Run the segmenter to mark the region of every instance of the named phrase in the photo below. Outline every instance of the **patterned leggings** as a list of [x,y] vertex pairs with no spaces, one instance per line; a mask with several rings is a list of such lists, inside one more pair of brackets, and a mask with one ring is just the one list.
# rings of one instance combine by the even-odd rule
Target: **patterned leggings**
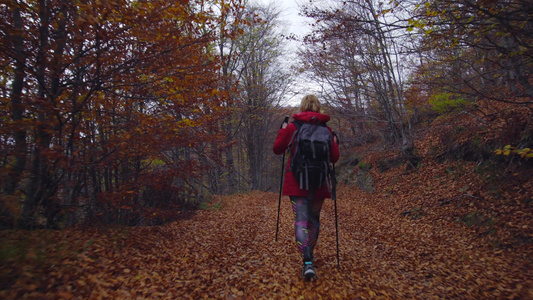
[[324,198],[319,199],[315,198],[311,200],[307,197],[294,196],[290,196],[290,199],[295,217],[295,235],[299,251],[302,255],[304,261],[311,261],[313,255],[313,251],[316,245],[319,235],[320,223],[319,221],[321,209],[324,202]]

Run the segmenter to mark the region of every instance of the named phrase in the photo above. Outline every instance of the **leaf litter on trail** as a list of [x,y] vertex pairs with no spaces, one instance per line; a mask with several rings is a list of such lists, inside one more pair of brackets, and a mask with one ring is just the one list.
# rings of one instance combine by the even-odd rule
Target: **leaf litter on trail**
[[[276,193],[255,192],[219,198],[222,208],[216,210],[198,211],[192,218],[177,221],[163,226],[101,229],[74,228],[45,233],[50,236],[43,242],[42,232],[0,231],[1,239],[15,245],[24,240],[29,254],[3,262],[2,271],[14,275],[15,280],[2,285],[0,297],[7,299],[24,298],[78,298],[253,299],[286,299],[420,298],[532,298],[531,244],[512,249],[499,249],[487,244],[475,229],[442,217],[432,217],[438,213],[427,208],[423,218],[407,218],[401,214],[407,203],[383,193],[369,194],[350,187],[338,191],[338,215],[340,247],[340,268],[337,268],[334,212],[333,201],[326,199],[321,216],[321,233],[316,252],[317,281],[305,282],[301,277],[301,260],[295,243],[292,211],[286,197],[282,198],[278,242],[275,237],[278,198]],[[393,189],[406,197],[411,194],[400,185]]]

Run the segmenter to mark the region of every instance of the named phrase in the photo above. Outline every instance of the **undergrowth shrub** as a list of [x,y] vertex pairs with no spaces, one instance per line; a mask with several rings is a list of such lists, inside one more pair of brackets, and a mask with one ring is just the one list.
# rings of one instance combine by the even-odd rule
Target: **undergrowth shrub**
[[434,111],[441,114],[453,111],[461,110],[469,104],[470,102],[466,100],[459,95],[450,93],[442,92],[444,93],[436,94],[430,96],[429,102],[432,107]]
[[[432,122],[428,138],[430,142],[428,146],[428,153],[439,162],[443,162],[449,159],[482,162],[489,160],[502,161],[496,157],[494,150],[501,149],[506,145],[511,145],[519,149],[533,148],[533,122],[531,122],[531,108],[486,100],[479,100],[465,107],[465,100],[452,95],[443,93],[432,96],[431,101],[433,109],[441,111],[441,115]],[[517,153],[519,156],[525,152]]]
[[533,150],[529,148],[525,148],[521,149],[514,147],[510,145],[506,145],[503,149],[497,149],[493,152],[497,155],[502,155],[507,156],[512,155],[510,154],[516,155],[527,160],[531,158],[533,158]]

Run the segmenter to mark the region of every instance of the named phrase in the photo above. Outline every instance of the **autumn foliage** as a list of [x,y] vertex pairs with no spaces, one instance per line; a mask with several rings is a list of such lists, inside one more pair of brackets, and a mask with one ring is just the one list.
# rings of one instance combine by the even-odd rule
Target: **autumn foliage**
[[215,124],[222,115],[221,104],[225,96],[219,91],[218,62],[213,46],[219,16],[202,2],[164,1],[9,1],[0,5],[2,17],[2,66],[2,87],[1,166],[3,224],[31,227],[45,225],[37,221],[38,210],[43,208],[47,226],[53,227],[61,223],[74,224],[80,217],[95,216],[106,222],[114,222],[126,215],[132,215],[133,223],[145,218],[141,210],[132,214],[132,209],[174,204],[182,205],[199,197],[195,180],[203,170],[199,158],[212,156],[221,137]]
[[[254,7],[241,1],[98,1],[25,0],[0,2],[0,299],[162,298],[167,299],[430,299],[533,299],[533,185],[533,140],[531,3],[524,1],[334,1],[305,3],[301,12],[313,20],[313,30],[299,53],[302,63],[290,70],[280,58],[285,51],[277,24],[279,15],[273,8]],[[283,116],[297,111],[281,104],[291,87],[295,68],[321,87],[324,112],[332,116],[329,124],[341,138],[341,158],[336,167],[339,183],[337,195],[341,267],[337,268],[333,201],[326,200],[321,217],[321,233],[316,254],[317,281],[306,283],[301,279],[301,261],[295,243],[292,211],[287,198],[283,198],[279,242],[274,241],[281,157],[272,155],[271,147]]]

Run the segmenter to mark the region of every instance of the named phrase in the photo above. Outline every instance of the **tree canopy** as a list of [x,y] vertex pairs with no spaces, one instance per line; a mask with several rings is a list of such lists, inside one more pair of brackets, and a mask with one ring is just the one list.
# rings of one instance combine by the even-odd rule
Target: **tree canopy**
[[103,223],[146,224],[168,220],[174,213],[209,200],[213,195],[277,189],[278,171],[270,147],[283,116],[296,111],[283,105],[296,80],[320,87],[317,92],[348,153],[355,147],[376,144],[396,150],[415,168],[423,158],[416,139],[439,128],[448,128],[436,132],[438,159],[456,155],[486,159],[510,149],[527,159],[531,146],[532,5],[527,1],[455,1],[311,1],[300,8],[313,25],[310,34],[302,39],[297,61],[287,62],[284,56],[289,50],[285,43],[288,36],[276,6],[261,6],[242,1],[73,1],[7,1],[0,5],[1,118],[0,135],[1,224],[7,227],[66,226],[91,219]]

